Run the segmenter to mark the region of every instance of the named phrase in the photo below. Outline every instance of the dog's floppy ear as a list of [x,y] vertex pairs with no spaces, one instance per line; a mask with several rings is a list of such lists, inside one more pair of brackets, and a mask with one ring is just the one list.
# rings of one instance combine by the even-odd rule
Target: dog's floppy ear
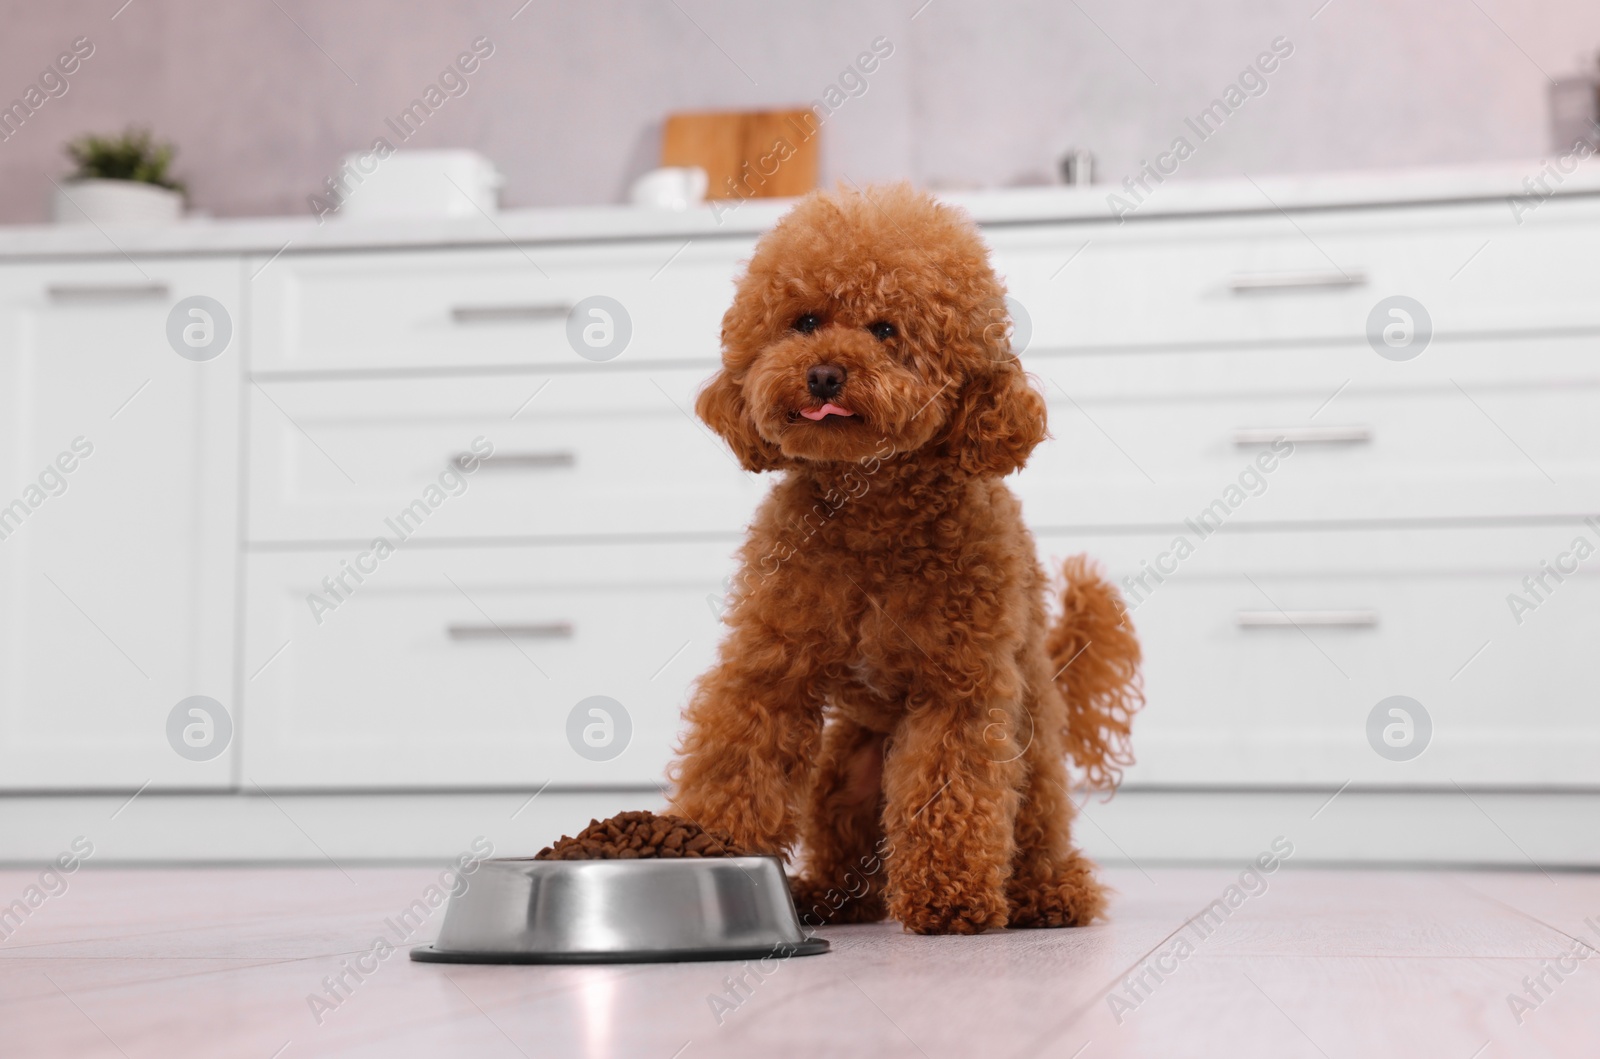
[[985,350],[981,367],[972,373],[960,392],[947,429],[946,444],[963,469],[973,474],[1003,476],[1021,468],[1036,445],[1046,437],[1046,407],[1041,394],[1032,386],[1017,357],[1006,348]]
[[741,387],[733,381],[725,367],[718,371],[699,393],[696,402],[696,413],[707,425],[727,442],[743,467],[751,471],[764,471],[779,468],[783,458],[779,449],[759,435],[751,418]]

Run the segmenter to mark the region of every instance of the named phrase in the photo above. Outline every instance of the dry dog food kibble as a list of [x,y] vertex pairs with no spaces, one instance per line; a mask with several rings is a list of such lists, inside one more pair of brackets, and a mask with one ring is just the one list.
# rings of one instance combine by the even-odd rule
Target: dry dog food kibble
[[603,821],[594,821],[575,837],[563,837],[553,845],[540,851],[534,859],[559,860],[665,858],[748,856],[748,852],[734,844],[730,836],[721,831],[704,829],[689,821],[671,816],[659,816],[649,811],[628,811]]

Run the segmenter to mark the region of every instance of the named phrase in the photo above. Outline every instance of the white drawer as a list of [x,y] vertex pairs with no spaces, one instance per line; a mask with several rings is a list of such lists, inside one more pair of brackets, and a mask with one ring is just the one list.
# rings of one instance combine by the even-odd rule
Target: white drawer
[[[751,240],[710,238],[493,249],[312,254],[285,253],[275,261],[253,261],[255,303],[250,330],[253,371],[391,370],[541,365],[580,366],[592,360],[714,360],[718,354],[721,316],[731,300],[733,276],[754,245]],[[571,309],[595,295],[613,299],[623,307],[631,334],[625,345],[609,346],[620,339],[622,320],[612,319],[614,340],[597,330],[590,338],[599,345],[580,354],[567,336]],[[582,324],[602,322],[584,313]]]
[[[640,533],[735,532],[744,526],[770,483],[741,469],[722,442],[691,416],[695,393],[714,368],[650,373],[612,371],[458,378],[291,381],[257,380],[250,393],[250,538],[259,542],[398,539],[573,537],[581,539]],[[494,454],[467,475],[451,464],[475,445]]]
[[[375,568],[338,601],[321,584],[358,562],[358,549],[252,554],[247,558],[247,630],[244,649],[245,783],[274,787],[396,787],[650,784],[662,778],[689,683],[709,666],[722,627],[714,615],[734,546],[718,544],[440,549],[413,544],[363,564]],[[608,761],[585,758],[568,742],[568,717],[581,700],[604,695],[623,705],[633,729],[623,752]],[[337,605],[314,616],[307,597],[314,592]],[[620,722],[613,718],[612,741],[620,739]]]
[[1329,402],[1339,383],[1309,378],[1278,392],[1112,397],[1078,391],[1076,398],[1047,381],[1052,439],[1040,446],[1014,484],[1034,526],[1176,526],[1205,514],[1207,526],[1269,522],[1575,516],[1600,511],[1600,441],[1589,421],[1600,400],[1600,378],[1554,383],[1483,383],[1413,376],[1413,384],[1400,388],[1350,382]]
[[[1596,784],[1600,721],[1594,709],[1593,644],[1600,635],[1600,556],[1592,557],[1517,623],[1506,600],[1542,563],[1567,553],[1578,535],[1600,547],[1600,531],[1575,525],[1533,528],[1321,533],[1224,533],[1205,540],[1182,562],[1172,561],[1173,536],[1041,537],[1041,553],[1056,556],[1084,550],[1103,559],[1118,582],[1158,562],[1176,572],[1128,597],[1146,658],[1148,707],[1135,723],[1133,744],[1139,760],[1127,779],[1138,784],[1399,785]],[[1405,762],[1385,759],[1368,744],[1367,719],[1379,701],[1395,694],[1415,698],[1431,716],[1433,739],[1421,756]],[[1273,620],[1279,609],[1293,613],[1301,626],[1240,624]]]
[[1315,211],[1191,219],[1128,220],[1124,224],[997,226],[987,230],[996,267],[1032,319],[1030,350],[1206,346],[1291,341],[1331,341],[1366,347],[1367,318],[1381,299],[1399,294],[1420,301],[1439,335],[1491,331],[1553,331],[1600,326],[1592,248],[1600,228],[1600,202],[1576,199],[1549,202],[1518,225],[1505,204]]
[[1346,387],[1358,390],[1405,390],[1452,385],[1452,380],[1475,394],[1479,387],[1509,385],[1590,385],[1600,380],[1600,333],[1583,335],[1502,336],[1435,339],[1418,358],[1397,362],[1378,357],[1369,347],[1279,345],[1206,350],[1036,352],[1025,359],[1026,369],[1039,380],[1048,398],[1062,401],[1064,391],[1075,399],[1164,400],[1245,395],[1294,395],[1306,398],[1308,417]]

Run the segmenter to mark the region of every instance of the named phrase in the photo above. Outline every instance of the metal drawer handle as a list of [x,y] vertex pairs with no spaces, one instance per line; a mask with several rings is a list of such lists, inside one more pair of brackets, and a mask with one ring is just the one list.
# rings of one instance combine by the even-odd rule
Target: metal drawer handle
[[460,641],[494,640],[508,637],[536,639],[572,639],[575,627],[569,622],[552,622],[541,624],[508,624],[500,625],[454,624],[447,626],[447,634],[451,640]]
[[1378,623],[1377,611],[1353,609],[1349,610],[1320,610],[1298,611],[1263,610],[1239,610],[1235,616],[1236,625],[1242,628],[1267,627],[1316,626],[1353,627],[1375,627]]
[[1301,426],[1280,428],[1241,428],[1234,431],[1234,445],[1241,447],[1270,444],[1280,439],[1297,444],[1351,444],[1372,442],[1374,434],[1372,428],[1365,426]]
[[479,468],[514,470],[531,470],[575,467],[577,455],[571,451],[551,451],[547,452],[524,452],[496,453],[484,459],[464,452],[456,457],[453,462],[459,469],[466,470],[468,464],[476,461]]
[[49,301],[74,303],[91,302],[114,302],[140,300],[166,300],[171,293],[168,284],[158,282],[139,284],[52,284],[45,289]]
[[1361,270],[1336,271],[1292,272],[1249,274],[1236,274],[1228,281],[1231,293],[1238,294],[1296,290],[1336,290],[1357,288],[1367,285],[1367,274]]
[[553,304],[525,304],[456,306],[451,309],[452,321],[458,324],[509,323],[534,322],[564,319],[571,313],[572,305],[565,303]]

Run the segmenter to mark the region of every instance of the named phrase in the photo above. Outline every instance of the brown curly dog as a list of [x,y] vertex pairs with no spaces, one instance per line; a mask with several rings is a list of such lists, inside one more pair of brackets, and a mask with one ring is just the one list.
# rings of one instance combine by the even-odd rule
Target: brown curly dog
[[1067,756],[1090,787],[1113,787],[1127,762],[1130,717],[1139,704],[1139,649],[1115,591],[1080,557],[1066,565],[1062,615],[1051,628],[1045,611],[1050,589],[1016,499],[1000,479],[1019,468],[1046,434],[1045,405],[1010,350],[1008,309],[979,233],[965,214],[903,186],[859,192],[815,193],[799,203],[758,245],[722,324],[722,368],[698,397],[697,412],[751,470],[785,472],[754,518],[725,618],[730,626],[715,667],[700,679],[686,712],[687,729],[674,770],[676,811],[705,826],[724,829],[747,847],[782,855],[803,843],[803,870],[793,889],[806,922],[864,922],[890,916],[917,933],[973,933],[996,927],[1058,927],[1090,923],[1105,905],[1091,865],[1071,843]]

